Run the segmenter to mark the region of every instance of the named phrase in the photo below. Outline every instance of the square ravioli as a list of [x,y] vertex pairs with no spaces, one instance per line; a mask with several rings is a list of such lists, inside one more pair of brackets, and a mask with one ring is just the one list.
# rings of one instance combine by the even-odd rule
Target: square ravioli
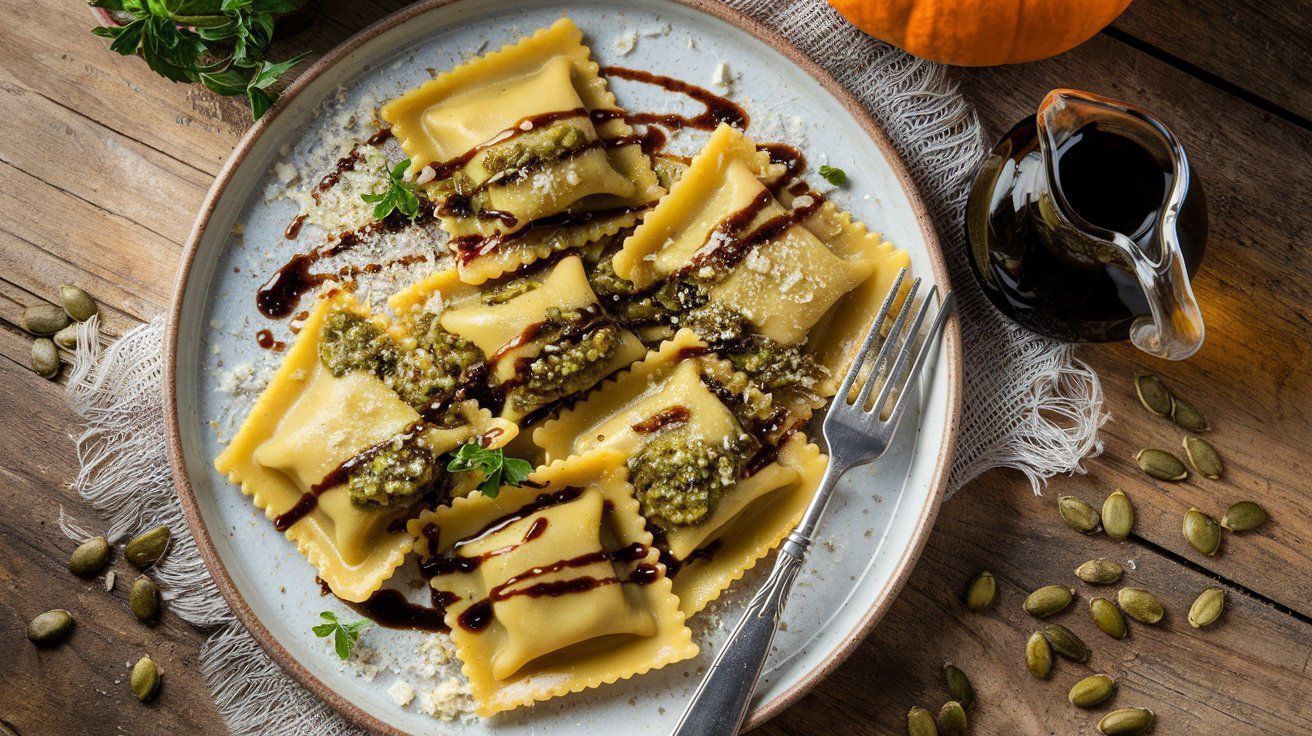
[[664,194],[649,160],[632,133],[573,22],[564,17],[552,25],[495,52],[481,56],[439,76],[384,106],[381,113],[411,161],[411,174],[426,187],[437,204],[437,213],[459,259],[461,277],[474,285],[560,250],[585,244],[633,225],[642,212]]
[[659,559],[625,479],[621,456],[601,452],[538,469],[523,486],[501,488],[496,498],[478,493],[413,519],[408,525],[436,599],[441,601],[480,715],[486,716],[635,675],[695,656],[698,652]]
[[[452,483],[442,468],[441,456],[465,443],[486,437],[489,444],[505,444],[518,432],[513,424],[495,419],[469,401],[445,405],[440,412],[431,411],[423,385],[433,379],[399,348],[392,326],[368,315],[349,295],[338,294],[321,300],[310,314],[283,363],[224,452],[215,460],[215,468],[230,477],[302,552],[337,596],[352,603],[368,599],[399,566],[411,544],[402,522],[449,495]],[[413,367],[413,374],[403,374],[401,366]]]
[[463,283],[453,271],[437,273],[391,299],[390,305],[405,326],[427,321],[474,347],[483,366],[480,370],[482,404],[507,420],[527,423],[562,401],[584,392],[601,380],[642,357],[645,351],[640,341],[601,309],[589,284],[579,256],[568,255],[478,287]]
[[831,396],[865,326],[879,307],[898,272],[910,262],[906,253],[881,240],[821,195],[804,186],[787,187],[779,165],[737,130],[722,124],[658,204],[612,256],[609,269],[638,292],[652,293],[662,308],[672,313],[667,321],[692,328],[739,368],[768,384],[804,386],[818,396]]
[[793,427],[780,435],[773,432],[774,411],[769,397],[752,390],[725,362],[707,353],[704,343],[686,329],[630,369],[604,384],[586,399],[533,431],[533,441],[544,451],[547,461],[599,452],[614,452],[625,458],[636,501],[662,553],[683,611],[690,616],[703,609],[772,549],[794,528],[822,477],[827,459]]

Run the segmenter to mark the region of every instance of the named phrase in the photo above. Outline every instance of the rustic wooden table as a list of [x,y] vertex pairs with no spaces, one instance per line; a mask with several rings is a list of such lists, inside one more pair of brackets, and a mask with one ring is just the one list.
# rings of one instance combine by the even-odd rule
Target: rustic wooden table
[[[945,504],[922,559],[891,612],[853,656],[814,692],[760,731],[765,734],[900,734],[910,705],[937,708],[945,699],[940,667],[950,659],[969,674],[979,695],[972,717],[976,734],[1091,734],[1097,717],[1072,708],[1064,697],[1072,682],[1097,670],[1119,678],[1115,706],[1148,705],[1159,714],[1158,734],[1312,734],[1312,395],[1312,206],[1312,1],[1139,0],[1115,25],[1076,50],[1040,64],[954,72],[993,136],[1033,109],[1049,87],[1070,86],[1141,103],[1171,124],[1187,146],[1205,185],[1213,220],[1208,255],[1195,286],[1209,327],[1206,348],[1183,365],[1158,363],[1125,346],[1088,347],[1079,353],[1100,373],[1113,419],[1101,434],[1107,448],[1083,476],[1056,478],[1040,498],[1015,471],[996,471],[979,478]],[[0,117],[0,310],[0,457],[0,642],[0,718],[22,735],[223,733],[196,662],[203,635],[170,615],[155,629],[142,628],[127,610],[125,584],[111,596],[66,574],[69,544],[56,529],[59,508],[94,526],[94,516],[67,486],[77,467],[69,435],[76,427],[58,386],[28,371],[30,339],[19,326],[22,306],[52,299],[59,283],[77,282],[100,300],[107,339],[166,309],[181,248],[206,189],[250,120],[241,103],[167,82],[90,35],[91,18],[82,3],[0,1]],[[1023,644],[1035,624],[1019,607],[1027,591],[1049,582],[1071,583],[1074,566],[1096,555],[1134,563],[1128,579],[1158,592],[1170,611],[1158,627],[1138,626],[1120,643],[1097,633],[1084,610],[1092,590],[1082,585],[1080,604],[1058,618],[1094,645],[1088,665],[1060,662],[1049,682],[1033,679],[1023,667]],[[1145,369],[1160,372],[1209,413],[1228,468],[1223,480],[1164,484],[1144,479],[1129,458],[1142,445],[1176,446],[1179,433],[1142,412],[1133,398],[1132,374]],[[1260,532],[1228,538],[1220,555],[1206,559],[1186,546],[1180,532],[1181,515],[1194,504],[1217,515],[1241,497],[1257,499],[1273,518]],[[1123,543],[1075,534],[1056,517],[1055,498],[1068,493],[1098,502],[1115,486],[1128,491],[1139,510],[1135,535]],[[316,26],[280,44],[278,52],[327,49],[402,3],[387,0],[326,0]],[[78,611],[78,629],[68,646],[40,652],[23,640],[28,618],[54,606]],[[159,701],[142,707],[127,690],[125,664],[148,649],[168,675]],[[1228,591],[1227,614],[1217,626],[1197,632],[1184,619],[1194,595],[1215,584]],[[969,578],[986,567],[999,578],[1000,604],[985,614],[969,614],[959,600]]]

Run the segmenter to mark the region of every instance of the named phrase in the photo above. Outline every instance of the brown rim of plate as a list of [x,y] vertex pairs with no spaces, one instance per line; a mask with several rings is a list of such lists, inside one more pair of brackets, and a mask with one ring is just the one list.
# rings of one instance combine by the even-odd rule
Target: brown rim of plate
[[[207,225],[232,176],[258,138],[297,95],[315,79],[362,45],[398,25],[435,9],[466,0],[425,0],[381,19],[332,49],[292,82],[273,107],[244,134],[208,192],[186,243],[172,300],[164,354],[164,404],[169,454],[177,493],[200,554],[236,617],[282,670],[356,725],[389,736],[411,736],[365,712],[314,676],[277,641],[250,608],[220,560],[202,520],[182,455],[176,399],[176,352],[180,311],[190,270]],[[885,613],[904,585],[928,537],[943,499],[960,416],[962,355],[959,319],[955,313],[948,321],[942,352],[946,355],[948,413],[945,428],[947,439],[939,449],[929,498],[888,584],[863,615],[860,623],[822,663],[805,673],[792,687],[754,710],[742,730],[758,727],[801,697],[847,658]],[[673,0],[741,29],[776,50],[803,70],[840,103],[857,122],[888,161],[910,202],[926,243],[936,282],[946,289],[950,283],[941,246],[926,207],[901,156],[865,108],[833,78],[781,34],[714,0]]]

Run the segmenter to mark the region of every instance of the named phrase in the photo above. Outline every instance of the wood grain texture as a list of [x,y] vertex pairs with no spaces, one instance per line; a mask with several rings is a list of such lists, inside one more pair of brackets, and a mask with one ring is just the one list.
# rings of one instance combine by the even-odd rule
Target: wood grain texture
[[[1114,706],[1147,705],[1159,713],[1158,733],[1312,733],[1312,709],[1306,697],[1312,659],[1312,518],[1306,512],[1312,468],[1305,449],[1312,425],[1312,358],[1309,354],[1312,214],[1305,205],[1312,178],[1312,99],[1307,76],[1312,23],[1306,0],[1287,3],[1139,0],[1110,32],[1057,59],[1025,66],[956,72],[993,134],[1030,112],[1049,87],[1073,86],[1141,103],[1173,125],[1192,155],[1208,193],[1214,233],[1196,286],[1210,331],[1204,350],[1185,364],[1161,364],[1125,346],[1088,347],[1080,353],[1100,373],[1114,419],[1102,432],[1107,451],[1080,476],[1054,479],[1042,498],[1014,473],[990,472],[948,502],[909,585],[871,638],[823,686],[760,731],[764,735],[901,733],[907,708],[918,704],[935,710],[946,698],[939,668],[948,659],[970,675],[980,701],[970,712],[976,734],[1093,734],[1097,715]],[[0,662],[0,718],[23,734],[219,734],[224,732],[196,666],[203,635],[167,614],[153,630],[139,625],[125,606],[133,571],[116,558],[119,582],[112,594],[65,572],[71,544],[56,529],[60,505],[92,528],[96,518],[67,487],[77,467],[69,437],[76,428],[58,386],[27,371],[31,339],[18,327],[22,306],[54,298],[59,283],[79,282],[101,301],[105,337],[113,337],[164,309],[190,222],[208,185],[249,122],[241,102],[162,80],[89,35],[90,15],[79,3],[0,2],[0,113],[8,123],[0,144],[0,414],[0,485],[5,497],[0,539],[0,634],[10,647]],[[1180,432],[1137,407],[1130,381],[1139,370],[1158,371],[1209,414],[1228,470],[1222,480],[1163,484],[1142,477],[1129,458],[1142,445],[1178,450]],[[1160,593],[1170,613],[1158,627],[1135,626],[1125,642],[1105,638],[1088,621],[1087,601],[1101,591],[1076,582],[1072,568],[1096,555],[1135,563],[1127,578]],[[1023,668],[1023,640],[1038,624],[1019,609],[1027,590],[1058,581],[1079,586],[1077,605],[1056,619],[1079,633],[1095,650],[1088,666],[1058,662],[1050,682],[1035,681]],[[1228,537],[1218,558],[1203,558],[1180,536],[1180,516],[1193,504],[1219,515],[1230,502],[1248,496],[1266,505],[1273,521],[1257,533]],[[1056,518],[1055,498],[1067,492],[1097,503],[1115,486],[1127,491],[1139,512],[1135,536],[1123,543],[1075,534]],[[277,55],[330,47],[402,3],[328,0],[312,29],[278,43]],[[22,635],[28,618],[51,607],[67,607],[78,619],[76,634],[61,648],[37,651]],[[1113,703],[1086,715],[1064,700],[1071,683],[1097,669],[1121,680]],[[166,680],[158,702],[142,707],[126,688],[127,669],[146,650],[161,664]],[[1217,626],[1199,633],[1184,622],[1188,605],[1201,589],[1218,584],[1228,590],[1228,612]],[[999,606],[983,614],[968,614],[959,599],[969,578],[985,567],[999,576]]]

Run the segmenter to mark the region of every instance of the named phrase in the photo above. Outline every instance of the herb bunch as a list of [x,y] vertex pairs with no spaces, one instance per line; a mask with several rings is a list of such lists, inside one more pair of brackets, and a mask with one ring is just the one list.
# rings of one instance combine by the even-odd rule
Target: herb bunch
[[349,623],[340,622],[335,613],[328,611],[322,611],[319,616],[326,622],[312,627],[312,632],[318,637],[323,638],[332,637],[336,654],[343,660],[348,659],[357,642],[362,631],[370,626],[371,622],[367,620],[361,620]]
[[254,119],[261,117],[278,97],[270,88],[280,77],[304,59],[304,53],[282,62],[265,61],[264,56],[272,39],[276,16],[296,10],[303,2],[296,0],[91,0],[91,6],[107,10],[126,24],[118,26],[104,26],[93,29],[95,35],[111,39],[110,49],[122,55],[139,55],[155,73],[176,82],[199,83],[218,94],[226,96],[246,96]]
[[463,444],[452,456],[447,466],[447,472],[464,472],[479,470],[483,472],[484,476],[477,489],[487,497],[496,498],[502,485],[520,485],[526,480],[533,470],[532,464],[524,460],[505,456],[503,448],[487,449],[474,442]]

